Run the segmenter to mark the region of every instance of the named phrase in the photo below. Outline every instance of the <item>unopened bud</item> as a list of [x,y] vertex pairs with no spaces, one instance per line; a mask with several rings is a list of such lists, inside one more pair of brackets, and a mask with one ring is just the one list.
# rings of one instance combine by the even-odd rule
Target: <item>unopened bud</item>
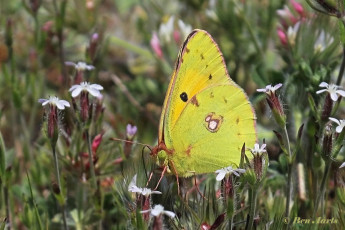
[[332,111],[333,105],[333,100],[331,99],[331,95],[328,93],[325,98],[325,100],[322,112],[321,119],[322,121],[326,122],[330,116]]

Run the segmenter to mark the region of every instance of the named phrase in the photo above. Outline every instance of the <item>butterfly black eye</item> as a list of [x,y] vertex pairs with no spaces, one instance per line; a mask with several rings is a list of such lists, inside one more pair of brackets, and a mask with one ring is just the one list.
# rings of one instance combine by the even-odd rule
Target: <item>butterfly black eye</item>
[[183,102],[187,102],[188,100],[188,95],[184,92],[180,94],[180,97]]

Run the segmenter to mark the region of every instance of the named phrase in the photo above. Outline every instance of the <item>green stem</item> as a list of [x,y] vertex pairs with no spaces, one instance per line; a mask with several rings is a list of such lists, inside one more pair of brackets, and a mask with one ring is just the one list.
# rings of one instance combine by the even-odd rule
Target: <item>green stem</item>
[[345,68],[345,47],[343,44],[343,50],[342,61],[339,72],[338,77],[336,83],[336,85],[340,85],[341,83]]
[[88,130],[86,130],[85,133],[86,139],[87,137],[88,147],[89,163],[90,167],[90,171],[92,183],[95,189],[96,187],[97,189],[97,182],[96,178],[94,165],[93,160],[93,156],[91,144],[91,140]]
[[255,186],[252,190],[251,188],[251,199],[250,204],[249,221],[247,227],[248,230],[252,229],[254,221],[255,212],[256,208],[257,193],[257,189]]
[[317,199],[315,203],[313,215],[313,218],[315,218],[317,213],[318,207],[321,200],[324,196],[325,193],[326,183],[327,180],[330,172],[331,164],[332,161],[330,160],[329,159],[326,163],[326,165],[324,173],[321,184],[320,188],[320,192],[317,197]]
[[[61,193],[63,198],[64,197],[61,184],[59,168],[58,163],[58,159],[56,151],[56,147],[55,144],[52,144],[52,150],[54,158],[54,163],[55,171],[58,183],[59,191],[60,189],[60,195]],[[61,204],[63,220],[64,229],[67,230],[68,230],[66,214],[65,206],[65,202],[64,200],[62,206]]]
[[6,222],[9,223],[8,228],[6,229],[11,230],[11,222],[10,213],[9,200],[8,187],[7,189],[6,184],[3,188],[4,194],[5,203],[6,215]]
[[110,41],[115,44],[120,46],[128,50],[138,54],[142,56],[147,58],[148,59],[153,60],[154,58],[151,52],[138,46],[132,44],[126,41],[114,36],[112,36],[111,38],[110,36]]
[[292,165],[293,167],[292,159],[292,155],[291,150],[289,137],[288,132],[286,126],[284,128],[284,133],[288,150],[288,155],[289,153],[288,160],[289,158],[288,171],[288,176],[287,189],[286,205],[285,216],[288,217],[289,217],[290,213],[290,203],[292,194],[291,190],[292,191],[291,187],[292,185]]

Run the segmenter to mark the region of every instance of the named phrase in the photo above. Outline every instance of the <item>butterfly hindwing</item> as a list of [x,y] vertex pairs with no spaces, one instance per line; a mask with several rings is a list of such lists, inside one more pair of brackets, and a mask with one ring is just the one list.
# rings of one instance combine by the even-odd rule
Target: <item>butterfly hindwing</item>
[[187,38],[182,47],[167,92],[160,121],[158,153],[159,161],[166,165],[171,166],[179,176],[189,176],[195,174],[214,172],[218,169],[231,165],[238,166],[241,154],[241,148],[245,142],[247,146],[253,146],[256,140],[255,119],[255,114],[244,91],[232,81],[228,74],[222,54],[214,40],[205,30],[194,30]]

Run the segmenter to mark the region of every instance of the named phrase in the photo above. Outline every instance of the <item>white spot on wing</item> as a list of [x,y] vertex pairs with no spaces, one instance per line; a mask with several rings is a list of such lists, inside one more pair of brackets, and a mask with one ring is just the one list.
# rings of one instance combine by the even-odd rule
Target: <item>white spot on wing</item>
[[211,120],[209,123],[209,129],[214,130],[217,128],[218,121],[217,123],[215,120]]

